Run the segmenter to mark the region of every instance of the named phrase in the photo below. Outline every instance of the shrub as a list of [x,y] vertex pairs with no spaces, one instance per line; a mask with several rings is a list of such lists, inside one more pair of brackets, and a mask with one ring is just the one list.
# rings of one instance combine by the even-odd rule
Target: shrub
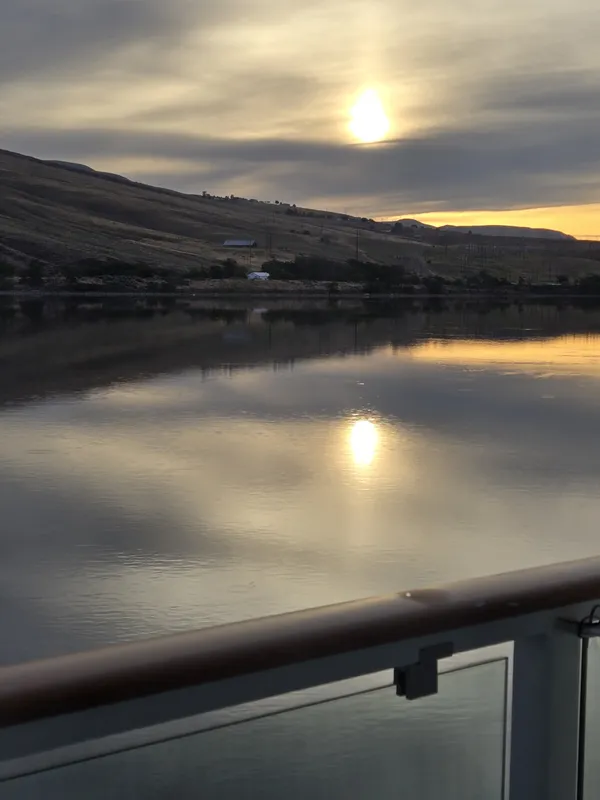
[[32,259],[28,265],[24,273],[23,278],[24,283],[33,288],[39,288],[43,286],[45,269],[43,263],[37,259]]

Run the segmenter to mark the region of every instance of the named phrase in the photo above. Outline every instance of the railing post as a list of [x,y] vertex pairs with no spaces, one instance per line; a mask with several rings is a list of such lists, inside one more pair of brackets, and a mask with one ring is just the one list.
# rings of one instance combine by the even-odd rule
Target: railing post
[[579,716],[581,669],[581,641],[575,633],[556,630],[549,633],[516,640],[514,647],[510,751],[509,800],[577,800]]

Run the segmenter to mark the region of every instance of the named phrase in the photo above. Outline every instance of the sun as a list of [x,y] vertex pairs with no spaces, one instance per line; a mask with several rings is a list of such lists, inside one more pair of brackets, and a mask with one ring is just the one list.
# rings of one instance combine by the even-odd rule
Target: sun
[[362,419],[355,422],[350,429],[350,446],[355,463],[359,466],[365,467],[370,465],[374,459],[376,452],[379,437],[377,429],[373,422],[365,419]]
[[374,143],[383,140],[391,127],[380,97],[374,89],[367,89],[360,96],[350,111],[351,120],[348,127],[355,139],[363,143]]

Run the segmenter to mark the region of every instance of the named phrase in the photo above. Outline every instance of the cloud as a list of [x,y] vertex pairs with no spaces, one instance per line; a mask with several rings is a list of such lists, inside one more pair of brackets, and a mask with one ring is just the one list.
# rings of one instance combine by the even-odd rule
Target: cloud
[[420,136],[377,146],[355,146],[306,140],[205,138],[182,134],[124,130],[18,131],[11,136],[32,152],[53,152],[57,157],[83,161],[144,158],[173,160],[173,172],[131,172],[140,180],[161,183],[194,192],[220,184],[233,187],[241,181],[251,181],[266,195],[296,201],[307,197],[338,202],[347,197],[377,197],[412,207],[434,204],[438,210],[450,209],[503,208],[591,202],[600,185],[600,156],[595,129],[586,117],[571,116],[550,127],[545,119],[524,121],[519,125],[426,131]]
[[[0,81],[4,83],[33,76],[45,80],[65,73],[75,80],[97,68],[99,60],[103,68],[115,66],[113,59],[122,51],[130,51],[140,48],[146,53],[145,66],[164,65],[164,57],[174,55],[183,42],[194,35],[199,39],[209,39],[214,31],[232,20],[248,25],[266,13],[272,16],[274,4],[269,0],[258,0],[250,7],[241,0],[220,0],[219,4],[206,0],[173,0],[167,3],[157,0],[56,0],[50,4],[42,0],[15,0],[0,9]],[[289,0],[277,4],[280,13],[292,5]],[[314,0],[309,0],[308,7],[314,4]]]
[[575,114],[586,119],[597,119],[599,115],[600,101],[600,78],[592,73],[581,70],[563,71],[550,71],[533,75],[517,76],[504,76],[487,87],[486,102],[481,98],[482,104],[493,110],[504,111],[528,112],[533,116],[540,113],[555,115]]
[[[539,9],[511,0],[467,3],[460,13],[437,0],[401,9],[389,0],[328,0],[297,5],[289,0],[258,0],[250,5],[242,0],[172,0],[62,0],[49,6],[41,0],[23,0],[0,9],[0,99],[4,146],[36,155],[87,162],[104,169],[115,168],[135,178],[190,191],[236,192],[308,203],[331,203],[377,213],[506,209],[589,203],[596,199],[600,177],[597,131],[600,120],[600,55],[593,38],[593,21],[600,13],[590,0],[580,0],[576,15],[554,0]],[[375,149],[349,145],[345,118],[353,97],[363,84],[378,86],[390,114],[395,140]]]
[[120,50],[140,41],[160,47],[161,42],[182,35],[185,31],[183,11],[187,0],[174,0],[169,4],[154,0],[60,0],[50,4],[40,0],[20,0],[0,9],[0,81],[5,84],[11,81],[34,77],[48,81],[56,79],[57,75],[65,74],[77,79],[74,71],[83,69],[85,74],[99,59],[106,65]]

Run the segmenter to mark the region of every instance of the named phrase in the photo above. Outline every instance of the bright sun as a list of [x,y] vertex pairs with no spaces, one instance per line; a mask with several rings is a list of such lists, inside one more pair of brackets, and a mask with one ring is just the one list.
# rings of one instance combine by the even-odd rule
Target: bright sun
[[382,103],[376,91],[372,89],[367,89],[360,96],[351,110],[351,119],[349,128],[353,136],[359,141],[365,143],[372,143],[380,141],[385,137],[389,130],[390,124]]
[[362,419],[355,422],[350,430],[350,444],[353,457],[356,464],[360,466],[369,466],[374,459],[376,453],[379,436],[376,426],[369,420]]

